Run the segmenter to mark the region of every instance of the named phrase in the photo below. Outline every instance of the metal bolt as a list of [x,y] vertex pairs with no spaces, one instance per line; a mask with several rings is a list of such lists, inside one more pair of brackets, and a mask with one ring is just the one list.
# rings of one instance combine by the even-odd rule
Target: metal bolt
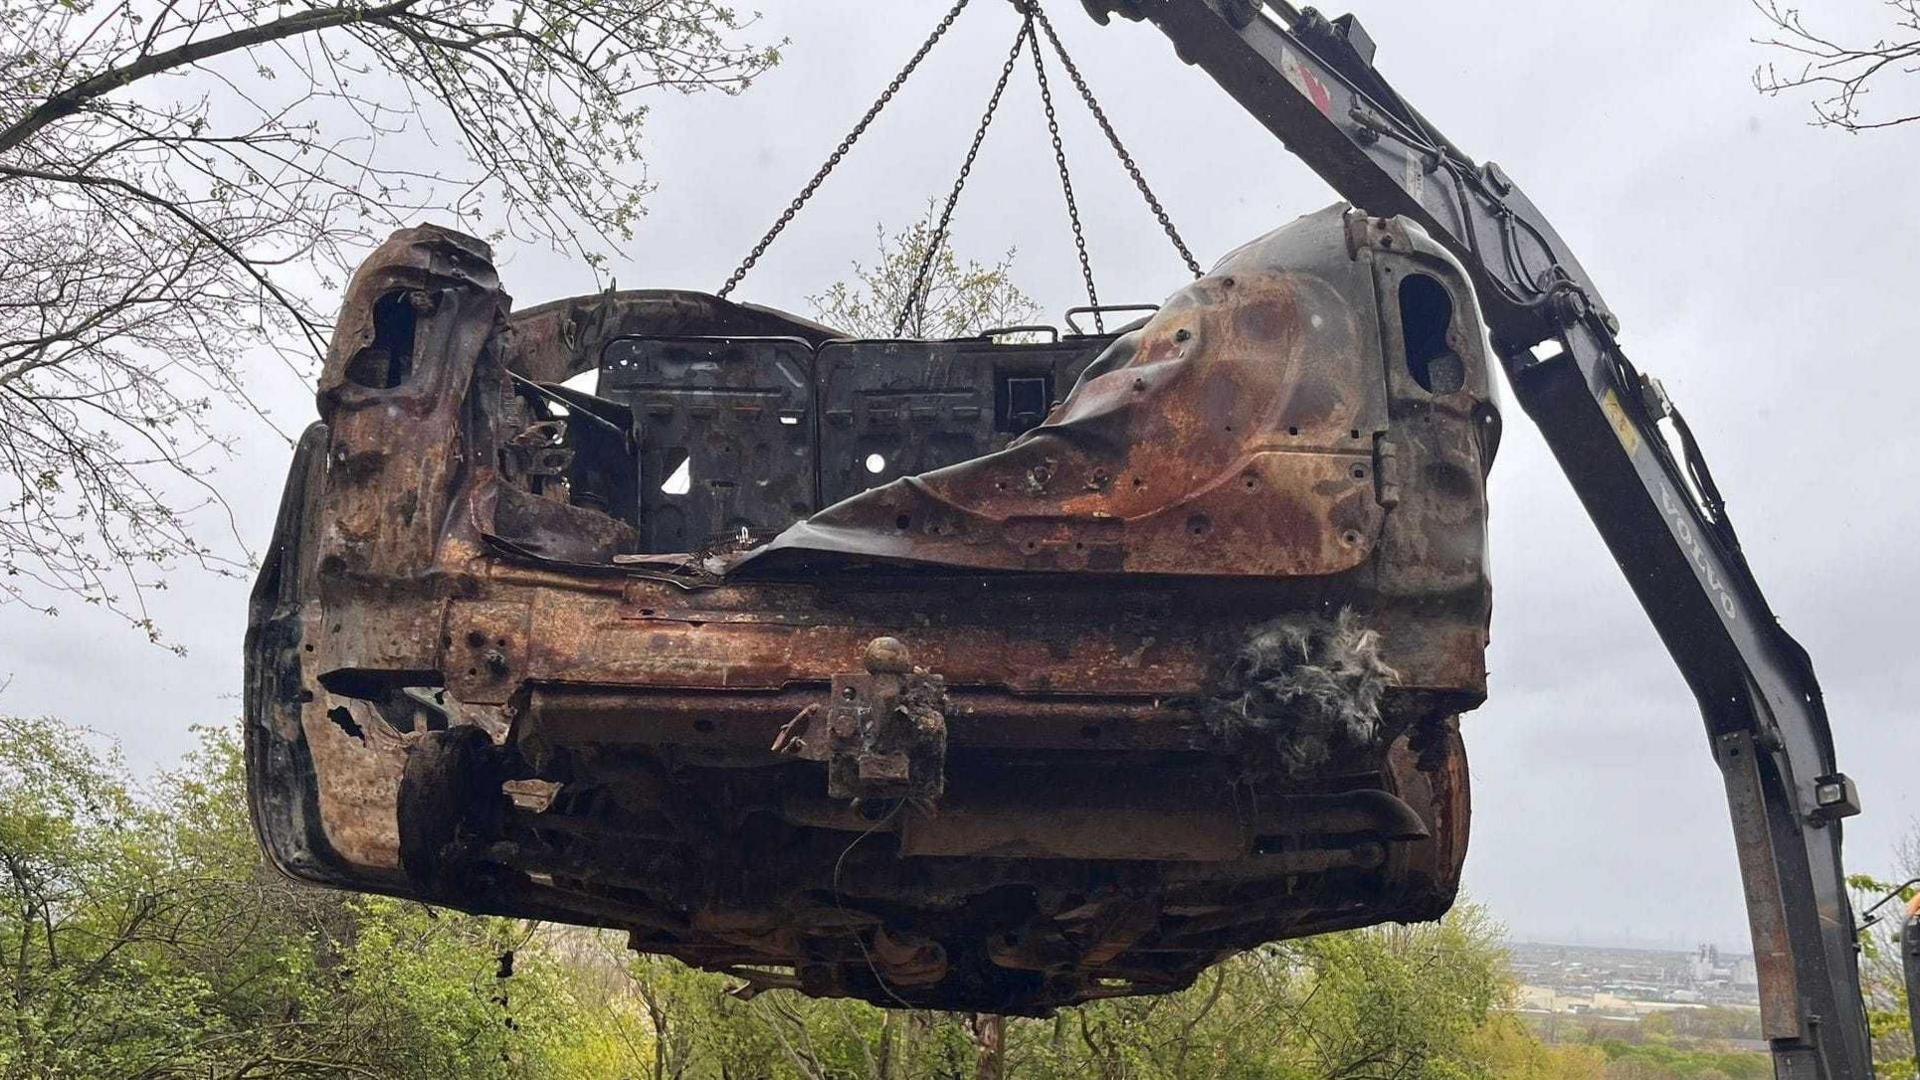
[[484,657],[484,661],[487,668],[493,675],[499,676],[506,674],[508,667],[508,662],[504,654],[497,650],[489,650]]
[[875,674],[906,674],[912,671],[911,657],[905,644],[893,637],[878,637],[868,642],[863,660],[864,665],[869,672]]
[[1375,125],[1380,123],[1370,115],[1357,108],[1350,111],[1350,118],[1357,124],[1352,133],[1353,140],[1361,146],[1371,146],[1380,140],[1380,131]]
[[1572,326],[1580,321],[1587,309],[1584,300],[1579,294],[1571,292],[1562,292],[1554,295],[1552,302],[1553,313],[1562,326]]

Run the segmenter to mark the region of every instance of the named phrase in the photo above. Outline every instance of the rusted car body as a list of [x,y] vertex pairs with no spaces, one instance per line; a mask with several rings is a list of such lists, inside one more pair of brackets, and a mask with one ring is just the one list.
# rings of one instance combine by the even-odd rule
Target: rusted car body
[[[1443,913],[1452,902],[1468,835],[1467,773],[1456,718],[1482,701],[1488,612],[1484,479],[1499,431],[1476,304],[1459,267],[1415,227],[1331,207],[1245,246],[1124,333],[1023,342],[857,342],[808,321],[691,292],[612,292],[511,313],[483,243],[434,227],[395,233],[353,278],[257,590],[247,644],[247,751],[254,820],[273,861],[294,877],[458,907],[629,930],[633,947],[771,986],[899,1005],[1032,1013],[1093,998],[1179,989],[1217,959],[1265,941]],[[559,384],[597,369],[595,395]]]

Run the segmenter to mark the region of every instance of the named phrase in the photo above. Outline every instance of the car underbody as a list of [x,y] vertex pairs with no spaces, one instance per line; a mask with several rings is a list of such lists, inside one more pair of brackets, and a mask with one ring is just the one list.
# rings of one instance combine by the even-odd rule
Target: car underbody
[[[1180,989],[1216,960],[1266,941],[1444,913],[1453,900],[1468,833],[1467,771],[1456,720],[1485,697],[1485,478],[1499,434],[1484,334],[1465,274],[1415,226],[1334,206],[1247,245],[1122,333],[863,342],[803,319],[690,291],[612,292],[511,312],[483,243],[431,226],[397,232],[355,274],[320,383],[320,421],[302,438],[253,605],[247,648],[247,751],[254,820],[275,864],[298,878],[487,912],[623,929],[634,947],[739,976],[746,992],[784,987],[893,1005],[1031,1014],[1095,998]],[[565,384],[597,371],[593,394]]]

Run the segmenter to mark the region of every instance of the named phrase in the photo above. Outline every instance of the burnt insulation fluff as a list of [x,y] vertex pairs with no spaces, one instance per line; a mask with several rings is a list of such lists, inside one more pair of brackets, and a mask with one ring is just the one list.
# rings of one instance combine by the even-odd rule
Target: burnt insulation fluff
[[1213,695],[1202,704],[1202,716],[1210,732],[1231,748],[1248,750],[1259,759],[1270,755],[1280,771],[1298,777],[1325,763],[1337,750],[1370,745],[1378,739],[1381,696],[1399,675],[1381,659],[1379,633],[1363,627],[1355,612],[1344,607],[1334,619],[1288,618],[1265,623],[1250,634]]

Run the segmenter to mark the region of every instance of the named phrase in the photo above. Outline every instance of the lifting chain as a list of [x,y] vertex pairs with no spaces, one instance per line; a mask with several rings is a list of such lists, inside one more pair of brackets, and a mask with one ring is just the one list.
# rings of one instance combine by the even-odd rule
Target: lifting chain
[[[1058,170],[1078,258],[1081,267],[1089,305],[1093,309],[1096,333],[1104,333],[1104,325],[1093,274],[1056,114],[1045,69],[1044,57],[1036,41],[1032,55],[1037,81]],[[1035,5],[1030,0],[1022,6],[1025,11],[1025,24],[1028,36],[1032,36]]]
[[1038,2],[1034,0],[1029,7],[1031,16],[1037,21],[1074,85],[1134,183],[1189,270],[1196,279],[1202,276],[1203,271],[1148,183],[1139,167],[1123,143],[1074,62],[1070,57]]
[[929,36],[823,164],[763,237],[717,292],[717,296],[725,298],[751,270],[768,248],[809,200],[937,43],[953,24],[970,0],[956,0]]
[[[928,237],[911,287],[897,316],[893,331],[895,338],[905,334],[917,311],[925,318],[925,296],[932,267],[945,243],[952,217],[1023,47],[1034,37],[1031,20],[1023,22],[1004,63],[955,182],[947,198],[935,229]],[[925,329],[923,325],[914,327],[916,334]],[[1034,52],[1038,57],[1038,43],[1034,41]]]
[[[1039,38],[1042,32],[1115,153],[1188,269],[1197,279],[1202,270],[1064,46],[1038,0],[1012,0],[1024,18],[934,230],[929,235],[914,280],[895,322],[894,336],[902,336],[911,322],[925,317],[925,299],[933,266],[946,242],[953,215],[1023,47],[1031,44],[1035,73],[1079,261],[1097,332],[1105,332],[1096,286]],[[931,33],[716,293],[726,298],[797,215],[957,19],[970,0],[956,0]]]

